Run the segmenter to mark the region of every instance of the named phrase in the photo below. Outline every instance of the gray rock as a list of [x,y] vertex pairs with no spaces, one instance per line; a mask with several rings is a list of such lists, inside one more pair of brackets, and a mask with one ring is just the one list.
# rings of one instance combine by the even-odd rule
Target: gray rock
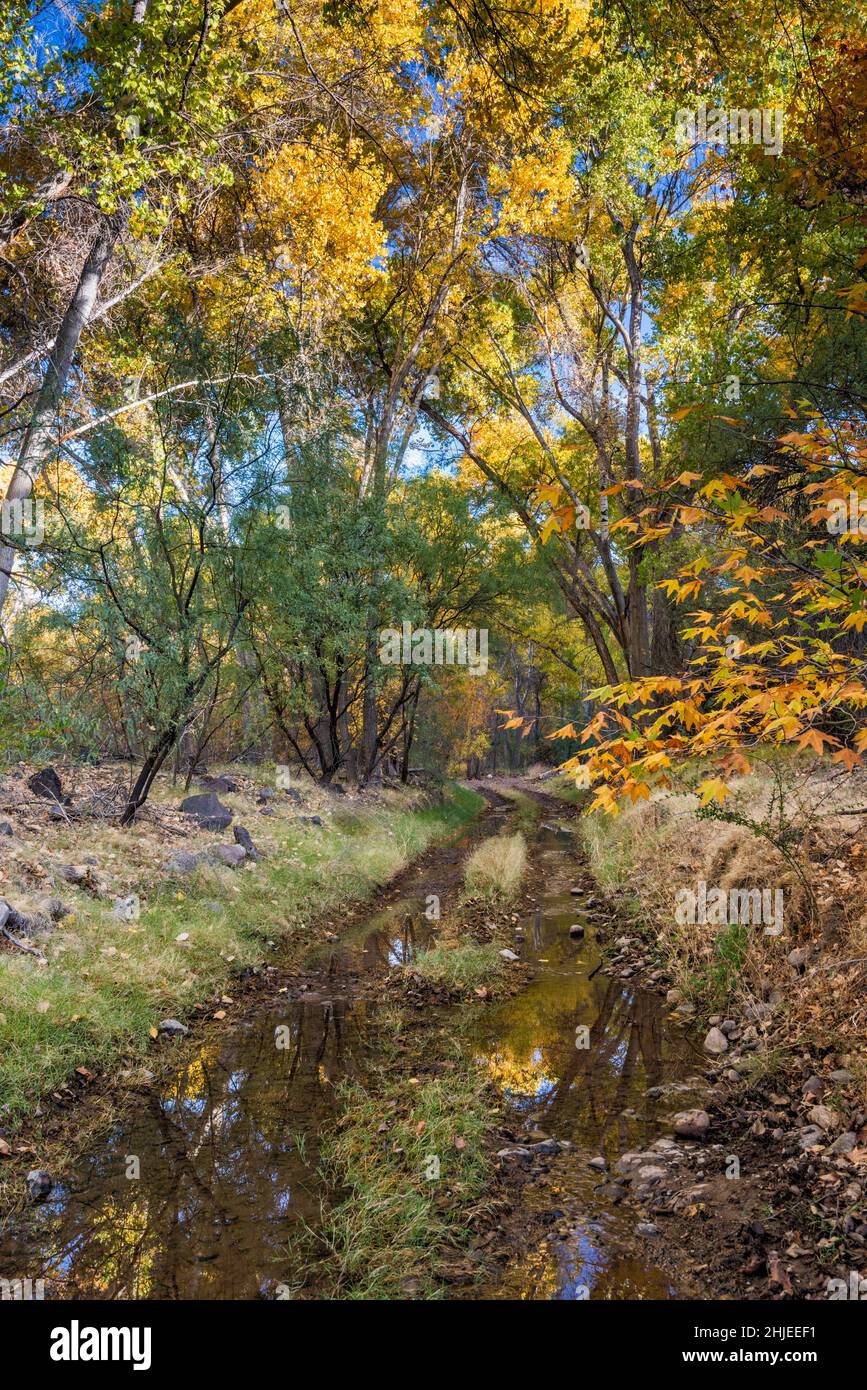
[[728,1050],[729,1043],[724,1033],[723,1034],[719,1028],[714,1026],[709,1031],[703,1043],[704,1050],[712,1055],[719,1055]]
[[585,934],[585,927],[579,923],[572,923],[569,929],[570,936],[577,938],[582,938]]
[[188,852],[180,852],[167,863],[166,868],[169,872],[180,874],[188,874],[194,871],[197,867],[199,863],[199,855]]
[[53,1179],[47,1171],[34,1169],[29,1171],[26,1176],[26,1186],[31,1200],[38,1201],[45,1200],[51,1192],[53,1185]]
[[667,1174],[665,1169],[656,1165],[651,1164],[647,1164],[637,1168],[637,1177],[643,1183],[650,1184],[654,1184],[665,1178]]
[[824,1131],[817,1125],[810,1125],[801,1130],[798,1137],[798,1146],[803,1150],[807,1150],[818,1144],[822,1144],[825,1138]]
[[673,1118],[674,1133],[680,1138],[701,1139],[705,1137],[710,1125],[710,1118],[707,1112],[701,1109],[695,1109],[676,1113]]
[[735,1020],[728,1019],[722,1022],[720,1026],[721,1031],[727,1036],[736,1031],[738,1026]]
[[607,1163],[604,1156],[597,1156],[589,1160],[589,1165],[590,1167],[599,1171],[605,1171],[607,1168]]
[[519,960],[518,955],[509,949],[501,949],[498,954],[504,960],[508,962],[515,962]]
[[635,1228],[636,1234],[645,1237],[654,1237],[659,1235],[659,1228],[652,1222],[639,1222]]
[[15,832],[11,824],[7,821],[2,821],[0,824],[0,836],[9,837],[14,837]]
[[854,1078],[852,1073],[845,1069],[840,1069],[830,1072],[830,1079],[837,1084],[848,1084],[852,1082]]
[[805,968],[808,957],[808,951],[804,948],[796,948],[789,952],[787,956],[787,961],[791,967],[800,972]]
[[497,1153],[497,1158],[514,1158],[524,1161],[528,1161],[531,1157],[531,1152],[529,1148],[518,1146],[504,1148]]
[[189,1029],[177,1019],[169,1018],[161,1020],[158,1026],[158,1031],[162,1034],[169,1036],[186,1037],[189,1033]]
[[220,830],[227,828],[233,819],[233,812],[223,805],[214,793],[205,793],[186,798],[181,804],[180,809],[183,813],[195,819],[198,825],[205,829]]
[[265,857],[260,850],[256,847],[248,830],[244,826],[238,825],[234,825],[233,832],[235,842],[245,850],[247,857],[255,861],[260,861]]
[[805,1097],[812,1096],[819,1097],[824,1094],[824,1082],[817,1075],[813,1075],[802,1085],[802,1092]]
[[240,868],[247,860],[246,850],[239,844],[232,845],[219,845],[211,847],[204,852],[204,858],[211,863],[224,865],[234,869]]
[[298,817],[299,822],[303,824],[308,824],[321,827],[323,823],[321,817],[317,815],[308,816],[303,815]]
[[830,1147],[829,1152],[835,1154],[843,1154],[850,1153],[857,1145],[857,1136],[853,1131],[848,1131],[838,1137]]

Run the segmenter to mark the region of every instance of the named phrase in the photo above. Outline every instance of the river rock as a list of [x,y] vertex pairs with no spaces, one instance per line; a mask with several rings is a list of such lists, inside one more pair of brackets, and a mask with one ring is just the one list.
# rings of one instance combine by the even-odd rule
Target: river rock
[[635,1228],[635,1233],[640,1236],[651,1238],[659,1235],[659,1228],[652,1222],[638,1222]]
[[703,1043],[704,1050],[712,1055],[719,1055],[728,1050],[729,1045],[728,1040],[725,1035],[717,1026],[711,1027]]
[[531,1152],[529,1148],[518,1146],[503,1148],[497,1153],[497,1157],[502,1159],[513,1158],[528,1162],[531,1157]]
[[26,1186],[31,1200],[38,1201],[45,1200],[51,1192],[53,1185],[53,1179],[47,1171],[34,1169],[29,1171],[26,1176]]
[[607,1168],[607,1163],[604,1156],[597,1156],[589,1160],[589,1165],[590,1167],[599,1171],[605,1171]]
[[181,812],[193,818],[201,828],[211,830],[221,830],[227,828],[233,818],[233,812],[223,805],[214,793],[205,793],[186,798],[180,805]]
[[710,1127],[710,1118],[707,1112],[701,1109],[695,1109],[676,1113],[673,1118],[674,1134],[681,1138],[696,1139],[703,1139]]
[[585,929],[583,925],[579,923],[574,923],[570,925],[569,932],[571,937],[578,938],[582,938],[585,934]]
[[189,1029],[177,1019],[169,1018],[161,1020],[158,1026],[159,1032],[167,1036],[173,1036],[184,1037],[188,1035]]
[[512,951],[506,948],[499,951],[500,958],[508,962],[517,962],[519,959],[518,955]]

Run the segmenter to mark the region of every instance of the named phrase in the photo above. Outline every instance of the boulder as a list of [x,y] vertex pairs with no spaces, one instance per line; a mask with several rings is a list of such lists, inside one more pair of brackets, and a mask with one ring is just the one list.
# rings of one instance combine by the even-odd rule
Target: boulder
[[70,798],[64,796],[60,779],[54,768],[49,766],[32,775],[28,780],[28,787],[37,797],[66,805],[70,805]]
[[700,1108],[676,1113],[673,1118],[674,1134],[681,1138],[696,1139],[704,1138],[710,1126],[710,1119],[708,1113]]
[[223,805],[215,793],[203,793],[186,798],[181,804],[180,809],[183,813],[195,819],[200,827],[209,830],[222,830],[228,827],[233,818],[233,812]]

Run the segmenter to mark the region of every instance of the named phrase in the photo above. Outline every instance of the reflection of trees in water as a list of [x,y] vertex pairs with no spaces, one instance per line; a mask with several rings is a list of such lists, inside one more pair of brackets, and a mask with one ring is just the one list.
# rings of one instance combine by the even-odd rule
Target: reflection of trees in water
[[618,980],[607,981],[603,992],[592,995],[597,1011],[590,1028],[589,1047],[582,1049],[575,1047],[575,1029],[588,1021],[588,1001],[580,992],[572,1009],[558,1009],[549,1029],[543,1026],[540,1044],[549,1083],[537,1112],[539,1120],[550,1127],[558,1120],[561,1124],[580,1119],[582,1129],[593,1142],[601,1143],[616,1122],[620,1128],[619,1139],[627,1142],[628,1123],[619,1113],[629,1105],[637,1075],[641,1074],[644,1088],[654,1086],[662,1080],[664,1043],[661,1008],[657,999],[648,993],[626,991]]
[[[318,1209],[313,1176],[316,1131],[333,1103],[333,1083],[356,1068],[348,1042],[351,1007],[345,999],[312,997],[288,1005],[286,1016],[237,1038],[216,1057],[197,1056],[181,1075],[168,1098],[152,1098],[140,1120],[113,1136],[103,1154],[94,1159],[80,1195],[73,1195],[38,1243],[66,1284],[65,1293],[189,1298],[249,1296],[278,1282],[292,1221],[314,1217]],[[23,1253],[20,1241],[2,1265],[34,1267],[33,1251]],[[139,1156],[142,1174],[137,1181],[125,1178],[127,1154]],[[274,1029],[281,1023],[289,1028],[287,1048],[277,1048]]]

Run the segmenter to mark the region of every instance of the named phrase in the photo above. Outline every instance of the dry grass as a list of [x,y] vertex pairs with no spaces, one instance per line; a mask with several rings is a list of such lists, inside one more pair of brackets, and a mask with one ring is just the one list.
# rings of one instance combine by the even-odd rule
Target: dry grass
[[[867,841],[863,817],[840,814],[843,807],[867,805],[867,791],[852,780],[843,782],[815,766],[802,774],[785,765],[760,767],[736,784],[736,799],[725,807],[746,821],[766,823],[772,795],[775,799],[774,828],[779,830],[779,796],[782,791],[785,824],[792,830],[787,856],[748,825],[697,817],[694,795],[660,793],[612,818],[593,816],[582,822],[593,871],[604,889],[625,894],[647,933],[656,939],[677,987],[711,1011],[732,1002],[773,1004],[775,1040],[786,1046],[809,1040],[838,1047],[859,1071],[867,1013],[864,988],[867,981]],[[696,887],[699,881],[723,890],[782,889],[784,896],[783,934],[767,936],[759,924],[722,925],[679,923],[675,914],[677,890]],[[807,966],[801,975],[786,960],[795,947],[807,950]]]
[[517,894],[526,870],[527,858],[527,844],[522,832],[509,835],[502,835],[485,840],[469,857],[465,866],[464,879],[468,896],[480,897],[492,902],[506,903],[514,899]]

